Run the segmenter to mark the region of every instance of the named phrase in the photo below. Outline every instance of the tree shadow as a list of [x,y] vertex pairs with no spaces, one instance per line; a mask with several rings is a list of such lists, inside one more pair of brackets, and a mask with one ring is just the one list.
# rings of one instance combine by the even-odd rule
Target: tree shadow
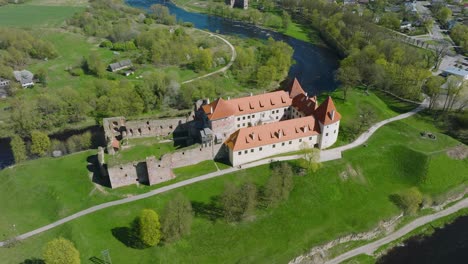
[[218,196],[213,196],[215,197],[211,197],[211,199],[209,203],[198,202],[196,201],[192,201],[192,208],[196,216],[205,218],[211,221],[214,221],[225,216],[223,210],[219,204],[220,202],[220,197]]
[[97,154],[96,155],[92,155],[87,157],[87,161],[88,163],[87,168],[90,173],[91,171],[93,175],[91,180],[95,183],[105,187],[111,188],[111,183],[109,178],[105,171],[107,171],[107,164],[104,164],[102,168],[99,165]]
[[[118,240],[124,244],[125,246],[136,249],[143,249],[147,247],[137,238],[137,237],[131,227],[116,227],[111,230],[113,236]],[[132,225],[136,224],[134,222]]]
[[90,260],[90,261],[95,264],[107,264],[106,261],[103,260],[94,256],[88,259]]
[[30,258],[32,259],[27,259],[20,263],[21,264],[45,264],[45,261],[41,259],[35,258]]

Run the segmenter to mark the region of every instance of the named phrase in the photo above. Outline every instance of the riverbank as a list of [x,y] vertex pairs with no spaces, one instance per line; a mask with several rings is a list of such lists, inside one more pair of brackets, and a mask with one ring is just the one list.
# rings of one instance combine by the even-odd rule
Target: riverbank
[[[286,29],[284,27],[280,29],[263,25],[264,24],[253,23],[247,20],[241,20],[232,18],[228,13],[225,16],[211,12],[207,11],[208,7],[197,2],[182,0],[171,0],[170,2],[176,6],[188,12],[192,12],[210,15],[219,17],[235,22],[240,22],[250,24],[257,27],[261,29],[269,30],[309,43],[316,45],[322,46],[326,47],[326,44],[321,38],[318,31],[314,31],[300,23],[293,20],[290,21]],[[277,16],[276,15],[278,12],[269,12],[269,14]],[[237,12],[249,12],[246,10],[240,10]],[[281,19],[280,15],[277,17]],[[254,8],[253,6],[248,8]]]

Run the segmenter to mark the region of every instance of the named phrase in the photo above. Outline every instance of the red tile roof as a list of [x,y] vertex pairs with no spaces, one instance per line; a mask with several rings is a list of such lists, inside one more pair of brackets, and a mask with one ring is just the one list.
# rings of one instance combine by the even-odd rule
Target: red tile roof
[[266,111],[279,108],[288,107],[291,105],[292,101],[289,97],[288,92],[282,90],[278,91],[262,94],[228,100],[224,100],[220,98],[210,104],[202,106],[202,108],[209,120],[214,120],[228,117],[233,115],[236,116]]
[[120,149],[120,142],[115,138],[113,138],[111,143],[112,147],[116,149]]
[[293,100],[292,105],[299,111],[303,113],[304,113],[304,115],[308,116],[313,114],[317,108],[317,99],[314,95],[314,97],[308,97],[304,94],[298,94]]
[[287,120],[258,126],[242,128],[233,133],[226,141],[225,144],[234,151],[247,149],[291,140],[315,135],[319,134],[319,127],[316,123],[316,121],[312,115],[300,118]]
[[298,94],[299,95],[303,94],[302,95],[306,94],[302,87],[297,79],[298,78],[294,78],[294,80],[289,90],[289,95],[291,99],[295,98]]
[[334,123],[340,120],[341,119],[341,115],[336,111],[336,108],[330,96],[328,96],[326,100],[316,109],[314,115],[316,119],[322,123],[322,124],[327,125]]

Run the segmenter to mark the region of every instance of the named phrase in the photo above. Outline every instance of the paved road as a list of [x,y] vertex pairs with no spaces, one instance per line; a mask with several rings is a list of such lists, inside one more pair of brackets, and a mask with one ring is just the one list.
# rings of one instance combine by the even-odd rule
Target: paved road
[[[143,199],[162,193],[185,186],[198,182],[214,178],[237,171],[262,165],[267,164],[273,161],[281,161],[292,160],[302,158],[302,155],[293,155],[274,158],[269,158],[242,165],[242,167],[234,167],[186,180],[163,187],[145,193],[106,203],[94,206],[61,219],[57,221],[42,227],[18,236],[14,239],[18,240],[22,240],[51,229],[78,218],[95,212],[110,207],[128,203]],[[389,119],[377,123],[370,128],[357,139],[353,142],[347,145],[332,149],[321,151],[320,161],[322,162],[341,158],[341,152],[358,146],[364,143],[380,127],[388,123],[409,117],[424,109],[427,105],[427,99],[425,102],[415,109],[411,111]],[[0,247],[4,247],[7,242],[0,242]]]
[[390,234],[383,238],[368,244],[352,250],[345,253],[325,263],[330,264],[340,263],[348,259],[356,256],[361,254],[365,254],[370,255],[382,246],[391,242],[407,234],[413,230],[429,223],[440,218],[447,216],[467,207],[468,209],[468,197],[459,202],[443,210],[436,213],[418,218],[400,229]]
[[211,36],[209,37],[214,37],[218,38],[223,41],[230,47],[231,51],[231,58],[229,63],[224,67],[216,71],[206,74],[202,76],[197,77],[193,79],[182,82],[182,84],[190,83],[191,82],[201,79],[220,73],[227,71],[233,64],[237,56],[237,54],[235,48],[229,41],[222,37],[218,35],[201,30],[199,30],[207,33]]

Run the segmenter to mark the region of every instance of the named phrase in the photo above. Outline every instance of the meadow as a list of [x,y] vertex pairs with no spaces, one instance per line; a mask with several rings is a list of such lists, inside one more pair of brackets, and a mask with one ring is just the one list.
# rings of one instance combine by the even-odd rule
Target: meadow
[[[416,116],[384,126],[369,140],[367,147],[359,147],[345,152],[343,159],[326,163],[318,172],[294,177],[295,187],[289,199],[276,208],[258,209],[255,219],[234,224],[226,223],[222,218],[219,206],[214,202],[221,193],[226,182],[252,182],[261,188],[270,175],[269,165],[260,166],[182,188],[133,203],[106,209],[81,218],[54,229],[21,242],[13,248],[0,249],[0,253],[9,262],[20,262],[33,257],[40,258],[43,244],[55,237],[62,236],[72,240],[80,251],[83,262],[93,258],[100,258],[100,250],[109,249],[113,258],[123,262],[160,262],[183,263],[187,262],[206,263],[273,263],[283,263],[304,252],[311,247],[345,234],[371,229],[381,220],[397,215],[400,209],[390,201],[389,196],[416,185],[425,195],[435,197],[467,182],[468,160],[457,160],[447,156],[446,150],[459,145],[458,141],[442,134],[422,116]],[[191,200],[196,215],[191,234],[180,241],[142,250],[127,247],[118,231],[128,226],[140,209],[149,208],[161,211],[166,202],[179,191]],[[39,168],[33,169],[33,161],[11,170],[29,169],[30,174],[16,172],[10,176],[9,185],[17,185],[23,183],[35,173],[44,181],[36,186],[60,184],[63,189],[55,189],[56,197],[67,196],[67,200],[60,198],[55,199],[58,203],[49,210],[39,210],[40,204],[21,206],[21,214],[8,215],[8,221],[2,220],[2,232],[9,231],[3,224],[16,222],[20,233],[42,225],[32,219],[29,224],[25,223],[24,212],[31,212],[30,217],[44,222],[51,219],[46,215],[59,216],[57,212],[71,206],[72,199],[82,200],[80,207],[98,200],[103,201],[117,198],[117,193],[124,195],[124,190],[106,190],[106,194],[97,191],[89,192],[92,187],[83,174],[79,183],[58,179],[53,175],[41,175]],[[186,173],[184,177],[193,177],[202,168],[208,168],[200,173],[211,172],[214,168],[205,163],[184,169],[178,169],[180,173]],[[419,135],[421,130],[429,130],[436,134],[438,140],[430,140]],[[82,184],[82,188],[73,188],[76,197],[66,192],[68,184]],[[47,206],[52,191],[43,195],[42,206]],[[18,190],[15,198],[22,200],[23,191]],[[11,188],[4,187],[0,195],[5,196]],[[72,171],[84,169],[72,166]],[[16,208],[6,208],[8,213]],[[50,166],[58,161],[50,160]],[[81,154],[82,159],[90,152]],[[24,182],[17,182],[22,177]],[[21,229],[25,224],[27,229]]]
[[29,5],[20,4],[22,5],[9,5],[0,7],[0,26],[16,27],[37,29],[38,28],[46,28],[59,27],[64,25],[66,19],[72,17],[74,13],[84,10],[84,7],[74,6],[62,6],[40,5],[27,4]]

